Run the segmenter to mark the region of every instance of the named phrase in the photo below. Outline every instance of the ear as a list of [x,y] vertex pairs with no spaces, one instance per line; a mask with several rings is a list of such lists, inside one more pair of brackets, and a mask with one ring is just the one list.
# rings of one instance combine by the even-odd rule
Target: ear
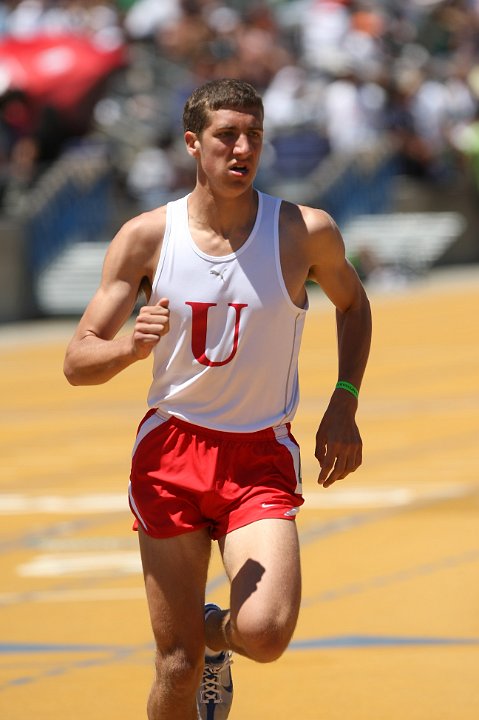
[[197,136],[195,132],[190,131],[186,131],[184,137],[188,154],[194,158],[198,157],[199,147],[200,149],[200,144]]

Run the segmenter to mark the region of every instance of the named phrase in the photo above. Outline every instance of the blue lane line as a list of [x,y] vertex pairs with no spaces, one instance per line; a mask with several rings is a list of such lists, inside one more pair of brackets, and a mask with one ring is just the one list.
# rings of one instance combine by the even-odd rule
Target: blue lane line
[[470,638],[407,636],[384,636],[353,635],[349,636],[341,636],[322,638],[315,638],[300,640],[295,640],[290,644],[289,649],[294,651],[301,650],[332,649],[358,648],[379,647],[443,646],[462,645],[479,645],[479,638]]
[[[130,655],[136,655],[141,653],[141,646],[135,647],[109,646],[41,644],[21,643],[0,644],[0,656],[2,652],[7,658],[11,654],[28,656],[32,653],[45,654],[72,653],[73,657],[68,660],[57,658],[55,662],[60,664],[39,667],[37,671],[30,675],[18,676],[0,685],[0,693],[8,688],[36,683],[48,678],[64,675],[74,670],[103,666],[124,661]],[[74,654],[78,652],[89,652],[92,656],[86,658],[76,659]]]
[[131,652],[131,648],[119,646],[105,645],[59,644],[35,643],[0,643],[0,654],[16,654],[61,653],[116,653]]
[[[479,645],[479,638],[471,637],[421,636],[340,635],[338,636],[298,639],[292,641],[288,649],[292,651],[331,648],[397,647],[406,646],[426,646]],[[153,649],[153,645],[141,646],[115,646],[68,644],[64,645],[58,644],[0,643],[0,654],[6,655],[17,654],[27,655],[32,654],[79,653],[112,653],[117,656],[122,655],[129,656],[147,649]]]
[[[70,671],[107,665],[114,663],[137,660],[147,651],[149,660],[154,651],[153,644],[126,647],[122,646],[67,644],[0,643],[0,655],[7,657],[12,655],[51,654],[60,654],[91,653],[91,657],[84,659],[61,661],[61,665],[39,668],[36,673],[28,675],[19,675],[0,685],[0,693],[6,689],[40,682],[46,678],[68,674]],[[297,639],[290,644],[288,651],[310,651],[376,648],[446,646],[479,646],[479,638],[403,636],[346,635],[319,638]]]

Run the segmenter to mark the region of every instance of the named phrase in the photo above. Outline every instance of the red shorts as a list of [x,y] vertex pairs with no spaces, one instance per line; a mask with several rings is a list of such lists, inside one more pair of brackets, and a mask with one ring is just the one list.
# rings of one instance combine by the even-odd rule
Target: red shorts
[[279,518],[293,520],[302,504],[299,447],[290,432],[289,424],[252,433],[234,433],[205,429],[173,417],[166,418],[154,410],[150,410],[139,426],[133,453],[129,492],[130,507],[136,519],[134,529],[141,526],[148,535],[158,538],[166,538],[207,527],[213,539],[217,539],[235,529],[264,518]]

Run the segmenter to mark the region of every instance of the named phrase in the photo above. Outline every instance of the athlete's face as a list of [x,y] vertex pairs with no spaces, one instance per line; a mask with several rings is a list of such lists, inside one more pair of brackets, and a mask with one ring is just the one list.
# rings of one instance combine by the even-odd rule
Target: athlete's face
[[247,110],[222,109],[210,112],[210,123],[199,136],[193,133],[186,133],[185,137],[189,153],[197,159],[199,178],[218,188],[244,189],[252,184],[259,164],[263,141],[263,124],[261,112],[255,109]]

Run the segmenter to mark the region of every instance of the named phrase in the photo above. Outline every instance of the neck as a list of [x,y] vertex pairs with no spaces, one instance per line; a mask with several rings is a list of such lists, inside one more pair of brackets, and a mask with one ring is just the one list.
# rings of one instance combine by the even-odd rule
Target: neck
[[216,242],[228,244],[233,251],[242,245],[250,234],[256,220],[258,205],[258,194],[253,188],[241,195],[233,198],[219,198],[210,192],[204,192],[195,187],[188,199],[188,213],[190,229],[195,238],[199,233],[204,237],[216,238]]

